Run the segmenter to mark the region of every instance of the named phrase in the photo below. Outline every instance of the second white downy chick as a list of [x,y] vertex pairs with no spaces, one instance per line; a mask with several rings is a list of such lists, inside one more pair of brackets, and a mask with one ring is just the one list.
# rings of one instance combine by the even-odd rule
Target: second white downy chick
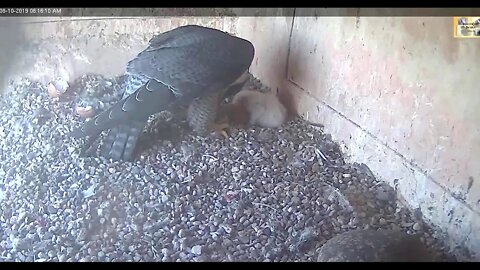
[[246,126],[247,125],[255,125],[267,128],[273,128],[281,126],[286,120],[288,113],[287,109],[280,101],[277,95],[271,92],[267,93],[249,90],[243,90],[236,94],[232,100],[232,102],[229,107],[229,118],[233,125],[234,124]]

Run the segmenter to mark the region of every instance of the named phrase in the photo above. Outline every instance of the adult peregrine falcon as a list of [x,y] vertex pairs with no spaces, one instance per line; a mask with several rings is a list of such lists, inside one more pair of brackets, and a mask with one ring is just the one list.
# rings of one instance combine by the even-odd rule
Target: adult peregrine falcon
[[222,131],[226,126],[216,122],[217,112],[226,90],[235,85],[241,85],[246,82],[249,68],[253,60],[254,54],[254,47],[252,43],[219,30],[195,25],[186,25],[160,34],[150,39],[148,47],[127,64],[127,82],[122,99],[109,109],[101,113],[72,132],[73,137],[79,138],[86,136],[90,137],[84,149],[89,147],[98,138],[102,131],[109,130],[106,140],[101,146],[101,153],[105,158],[131,160],[139,136],[151,115],[167,110],[175,110],[180,107],[188,106],[187,113],[187,120],[193,131],[201,135],[206,135],[214,131]]

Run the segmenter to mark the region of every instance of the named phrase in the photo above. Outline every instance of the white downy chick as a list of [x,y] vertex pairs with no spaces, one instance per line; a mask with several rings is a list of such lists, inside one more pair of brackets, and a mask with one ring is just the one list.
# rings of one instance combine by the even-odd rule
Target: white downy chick
[[273,128],[281,126],[286,121],[288,113],[287,109],[280,101],[276,94],[270,92],[266,93],[257,91],[247,90],[243,90],[235,95],[230,106],[230,119],[234,124],[247,125],[255,125],[267,128]]

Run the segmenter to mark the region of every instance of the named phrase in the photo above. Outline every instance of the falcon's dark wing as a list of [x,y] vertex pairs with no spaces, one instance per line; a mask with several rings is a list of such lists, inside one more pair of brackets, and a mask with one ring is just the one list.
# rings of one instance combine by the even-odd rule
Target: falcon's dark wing
[[139,74],[159,81],[170,87],[173,92],[187,99],[191,99],[203,95],[207,95],[212,92],[222,90],[229,86],[247,70],[253,60],[254,52],[254,47],[249,41],[232,36],[224,32],[214,29],[197,26],[184,26],[158,36],[150,40],[150,46],[127,64],[127,73],[134,74]]

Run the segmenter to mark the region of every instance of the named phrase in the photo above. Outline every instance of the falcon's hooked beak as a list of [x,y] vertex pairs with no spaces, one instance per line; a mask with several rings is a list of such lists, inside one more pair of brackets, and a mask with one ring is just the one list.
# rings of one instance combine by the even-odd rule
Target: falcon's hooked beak
[[246,83],[249,79],[251,75],[250,74],[247,70],[246,72],[241,75],[236,81],[229,86],[225,93],[224,97],[229,99],[233,98],[236,94],[242,90]]

